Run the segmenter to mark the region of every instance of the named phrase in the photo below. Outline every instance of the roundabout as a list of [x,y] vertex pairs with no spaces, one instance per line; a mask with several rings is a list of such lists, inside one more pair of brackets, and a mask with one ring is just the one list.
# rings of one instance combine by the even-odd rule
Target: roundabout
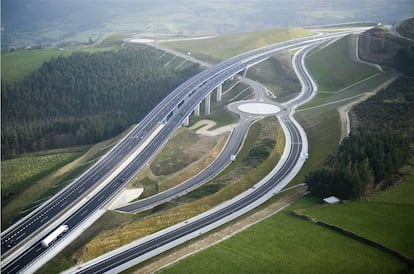
[[257,103],[253,102],[251,103],[245,103],[237,106],[237,109],[245,113],[259,115],[272,115],[278,113],[281,109],[277,106],[271,104],[265,103]]

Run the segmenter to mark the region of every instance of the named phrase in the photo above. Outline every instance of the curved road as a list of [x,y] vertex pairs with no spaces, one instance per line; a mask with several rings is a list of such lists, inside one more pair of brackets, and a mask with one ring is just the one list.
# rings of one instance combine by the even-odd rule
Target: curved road
[[[220,154],[209,166],[193,177],[180,184],[175,187],[169,189],[149,197],[116,209],[118,211],[133,213],[137,213],[149,209],[185,194],[205,183],[214,177],[226,168],[231,162],[231,155],[237,155],[237,154],[241,147],[247,132],[253,121],[262,117],[263,116],[258,116],[248,115],[234,109],[229,109],[241,116],[237,125],[233,130],[226,145]],[[265,93],[262,87],[258,83],[248,79],[242,79],[241,81],[251,86],[255,92],[255,99],[246,101],[244,102],[253,102],[264,101]]]
[[[253,207],[257,206],[271,197],[261,200],[261,198],[272,193],[277,186],[294,170],[302,155],[303,151],[303,142],[302,135],[296,123],[291,117],[292,113],[281,112],[279,119],[284,125],[287,131],[289,142],[288,154],[286,158],[274,174],[263,183],[257,186],[229,202],[224,206],[208,211],[200,217],[197,217],[168,229],[163,233],[158,233],[130,245],[126,248],[119,249],[76,268],[69,270],[68,273],[104,273],[110,271],[114,273],[124,270],[159,253],[159,249],[166,250],[173,247],[175,245],[188,240],[198,235],[198,231],[203,230],[204,233],[207,227],[210,230],[216,227],[215,223],[227,218],[231,220],[245,212],[239,212],[254,204]],[[295,59],[295,65],[299,77],[303,86],[301,94],[299,97],[287,103],[288,106],[294,108],[312,97],[315,86],[303,66],[303,60],[305,55],[312,47],[306,49],[299,52],[299,56]],[[260,199],[260,203],[256,202]]]

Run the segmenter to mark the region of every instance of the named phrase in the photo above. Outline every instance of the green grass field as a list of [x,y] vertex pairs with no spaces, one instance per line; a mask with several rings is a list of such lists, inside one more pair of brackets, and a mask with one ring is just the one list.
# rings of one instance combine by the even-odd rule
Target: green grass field
[[368,198],[368,201],[380,202],[389,203],[398,203],[409,204],[414,205],[414,167],[413,169],[414,163],[414,158],[412,158],[410,162],[410,168],[405,175],[403,181],[399,184],[391,188],[384,192],[382,192]]
[[[400,273],[406,270],[406,266],[399,260],[385,253],[322,227],[290,215],[287,210],[235,235],[231,238],[212,247],[191,256],[159,272],[162,273]],[[310,203],[305,200],[305,204]]]
[[[13,82],[21,80],[25,76],[37,69],[42,63],[49,60],[54,57],[63,56],[68,56],[75,52],[83,51],[90,52],[113,50],[120,49],[122,44],[122,40],[131,34],[126,33],[119,33],[108,36],[100,45],[95,47],[77,46],[63,49],[49,48],[29,50],[22,50],[13,52],[1,53],[1,77],[2,81],[11,81]],[[138,48],[141,45],[130,45]]]
[[6,228],[19,219],[26,215],[37,206],[55,194],[88,168],[111,147],[117,139],[122,137],[125,133],[122,134],[112,139],[97,144],[90,148],[89,146],[52,150],[42,151],[26,155],[26,156],[6,161],[2,161],[2,195],[6,195],[3,187],[9,191],[15,192],[12,198],[6,205],[2,204],[1,213],[2,228]]
[[[412,218],[414,211],[414,205],[410,204],[379,202],[357,201],[355,202],[349,202],[342,204],[312,208],[302,212],[319,220],[335,225],[393,249],[401,252],[409,256],[414,257],[414,218]],[[414,193],[406,193],[406,195],[414,195]]]
[[23,78],[24,76],[38,68],[42,63],[54,57],[61,56],[68,56],[74,52],[70,50],[61,50],[57,49],[47,48],[47,49],[20,51],[8,53],[2,53],[1,58],[1,65],[2,67],[1,74],[2,81],[17,81]]
[[403,181],[399,184],[386,191],[368,197],[366,200],[351,202],[329,206],[325,206],[312,208],[303,212],[317,219],[343,228],[405,254],[407,256],[414,258],[414,220],[412,217],[414,213],[414,167],[413,169],[414,158],[412,158],[410,167]]

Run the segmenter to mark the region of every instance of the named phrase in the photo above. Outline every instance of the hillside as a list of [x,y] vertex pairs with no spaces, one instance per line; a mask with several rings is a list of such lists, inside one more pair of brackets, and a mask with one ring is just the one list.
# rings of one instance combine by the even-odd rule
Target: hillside
[[45,63],[38,69],[20,81],[14,83],[2,81],[2,128],[1,132],[2,148],[2,157],[8,157],[30,151],[95,143],[115,136],[132,124],[137,123],[147,113],[167,94],[185,80],[200,70],[197,65],[184,66],[178,70],[164,66],[164,60],[160,58],[149,49],[138,51],[135,47],[121,50],[90,53],[77,52],[67,57],[59,56]]
[[385,28],[379,26],[361,34],[359,37],[359,55],[361,59],[365,61],[395,68],[405,74],[413,76],[414,74],[414,69],[412,65],[414,61],[414,42],[403,38],[397,37]]
[[402,35],[411,39],[414,39],[414,17],[408,19],[403,21],[397,28],[397,31],[402,34]]

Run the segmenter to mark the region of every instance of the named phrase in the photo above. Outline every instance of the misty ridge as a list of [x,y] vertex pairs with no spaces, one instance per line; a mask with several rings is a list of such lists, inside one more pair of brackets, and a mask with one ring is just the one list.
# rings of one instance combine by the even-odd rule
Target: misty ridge
[[256,0],[243,1],[229,0],[198,1],[180,0],[122,0],[118,1],[106,0],[3,0],[1,4],[2,47],[22,47],[30,45],[39,45],[43,46],[52,45],[63,41],[84,42],[97,39],[106,33],[117,32],[128,32],[144,35],[186,36],[190,35],[221,35],[281,27],[301,27],[350,22],[381,22],[387,24],[391,24],[408,17],[414,13],[414,6],[411,0],[337,0],[333,1],[319,0]]

